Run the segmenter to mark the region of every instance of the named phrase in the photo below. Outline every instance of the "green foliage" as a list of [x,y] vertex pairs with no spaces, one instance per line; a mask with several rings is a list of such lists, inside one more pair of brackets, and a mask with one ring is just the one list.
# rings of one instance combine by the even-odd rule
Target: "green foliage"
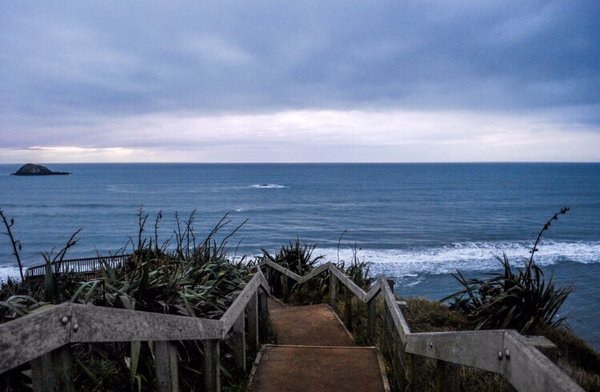
[[[176,216],[177,226],[174,231],[175,245],[169,248],[169,240],[159,246],[158,225],[163,213],[157,215],[153,237],[145,238],[145,226],[148,216],[141,208],[138,214],[138,239],[130,242],[134,248],[131,257],[120,268],[113,268],[107,263],[94,279],[84,280],[78,275],[67,273],[59,273],[62,262],[69,248],[76,244],[78,231],[71,236],[64,247],[55,255],[53,251],[43,254],[46,261],[46,273],[43,279],[30,279],[19,282],[9,280],[3,284],[0,293],[0,322],[5,322],[24,315],[43,304],[69,301],[84,304],[207,318],[220,318],[233,301],[233,292],[242,289],[251,276],[251,271],[243,259],[233,263],[227,255],[227,242],[240,226],[222,236],[221,231],[231,222],[226,214],[202,241],[197,243],[192,225],[195,212],[183,223]],[[75,362],[74,375],[78,389],[101,390],[122,390],[127,384],[131,390],[151,390],[155,379],[151,343],[143,342],[132,343],[84,344],[70,346]],[[194,386],[200,383],[198,369],[202,369],[203,357],[202,344],[194,341],[177,342],[182,385]],[[17,390],[25,388],[20,369],[9,372],[9,376],[0,381],[0,391],[12,385],[20,385]],[[224,385],[228,383],[227,375],[233,373],[224,368],[221,373],[225,376]],[[227,353],[226,343],[222,350]]]
[[555,286],[553,276],[546,280],[543,271],[535,262],[534,257],[543,234],[557,218],[559,214],[565,214],[569,209],[564,207],[548,221],[539,233],[531,252],[531,256],[524,266],[514,271],[506,255],[497,258],[502,266],[502,271],[498,273],[491,273],[487,279],[468,279],[459,271],[452,276],[463,286],[461,290],[443,299],[442,301],[451,300],[450,308],[462,311],[475,325],[475,329],[515,329],[524,334],[531,333],[545,326],[556,327],[564,323],[564,318],[556,318],[557,312],[573,289],[571,286],[559,288]]
[[469,329],[470,322],[462,313],[450,310],[448,307],[441,303],[432,301],[422,298],[406,298],[407,309],[405,316],[412,332],[435,332],[452,331]]
[[337,267],[349,277],[360,287],[364,290],[368,290],[375,279],[370,274],[370,269],[371,263],[359,259],[356,243],[352,249],[352,258],[347,266],[345,260],[342,260],[337,263]]
[[[295,242],[290,242],[282,245],[278,253],[273,256],[267,250],[262,249],[263,255],[256,261],[269,260],[301,276],[310,272],[322,260],[323,256],[313,256],[316,245],[309,246],[296,238]],[[269,267],[266,271],[266,277],[275,296],[288,300],[292,289],[299,290],[305,290],[305,288],[295,287],[295,281]],[[320,281],[323,277],[317,278],[316,289],[319,292],[323,291],[324,283]]]
[[310,246],[304,243],[301,244],[300,240],[296,238],[295,242],[289,242],[288,244],[284,244],[275,256],[270,255],[268,251],[262,248],[263,256],[264,258],[282,266],[295,273],[302,276],[309,272],[319,263],[323,256],[319,256],[313,257],[313,253],[317,245]]

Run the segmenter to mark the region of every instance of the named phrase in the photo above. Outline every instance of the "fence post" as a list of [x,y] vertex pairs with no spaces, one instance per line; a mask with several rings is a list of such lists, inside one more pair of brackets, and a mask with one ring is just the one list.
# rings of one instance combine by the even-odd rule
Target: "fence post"
[[[235,321],[232,327],[231,346],[234,361],[237,367],[245,373],[246,373],[246,349],[245,326],[245,308],[239,316]],[[234,302],[240,293],[239,291],[234,293],[233,298]]]
[[352,330],[352,302],[353,294],[349,288],[345,287],[345,303],[346,303],[344,311],[344,321],[347,327],[351,332]]
[[269,316],[268,309],[268,295],[265,290],[261,288],[258,292],[258,311],[259,333],[259,342],[266,342],[268,338],[268,320]]
[[204,366],[204,390],[208,392],[220,392],[220,346],[219,348],[220,341],[217,339],[212,339],[210,340],[203,340],[205,363]]
[[72,381],[72,377],[71,364],[72,360],[69,346],[67,345],[34,359],[31,363],[32,369],[32,376],[33,392],[40,392],[63,391],[71,392],[75,390]]
[[436,381],[436,390],[439,392],[456,392],[460,390],[460,384],[459,365],[452,363],[444,361],[438,360],[436,363],[437,374]]
[[173,342],[165,341],[154,341],[155,368],[157,381],[157,390],[160,392],[179,392],[178,369],[178,364],[177,347]]
[[336,304],[337,282],[337,277],[332,273],[334,272],[330,271],[329,290],[329,301],[330,305],[335,312],[336,309]]
[[260,343],[259,330],[258,294],[258,289],[250,299],[246,308],[247,316],[248,342],[249,347],[251,347],[254,352],[258,351]]
[[420,392],[426,389],[426,384],[424,376],[426,372],[426,358],[422,356],[416,355],[411,354],[411,390],[414,392]]
[[404,349],[404,345],[399,335],[396,334],[395,324],[394,323],[387,305],[385,305],[383,314],[384,348],[393,373],[391,378],[392,382],[396,385],[396,389],[400,391],[405,391],[407,383],[406,370],[406,355]]
[[374,296],[367,304],[368,308],[367,329],[367,337],[369,344],[373,345],[375,344],[374,340],[375,330],[376,307],[376,301]]
[[393,294],[394,291],[395,281],[394,279],[387,278],[386,281],[389,287]]
[[526,341],[537,349],[549,359],[553,362],[556,363],[558,359],[558,349],[556,345],[548,339],[543,336],[525,336]]
[[284,302],[287,301],[289,294],[289,290],[288,286],[289,280],[288,276],[284,274],[281,274],[280,278],[282,289],[282,299]]

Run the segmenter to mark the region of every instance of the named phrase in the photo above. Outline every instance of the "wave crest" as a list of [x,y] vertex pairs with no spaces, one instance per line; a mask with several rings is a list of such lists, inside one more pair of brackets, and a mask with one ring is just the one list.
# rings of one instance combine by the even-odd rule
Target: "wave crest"
[[251,185],[250,188],[257,189],[279,189],[286,188],[286,186],[285,185],[277,184],[253,184],[255,185]]
[[[531,243],[521,242],[463,242],[437,247],[402,249],[362,249],[357,252],[360,260],[372,263],[372,272],[393,276],[410,276],[416,274],[430,273],[437,274],[451,273],[457,270],[486,271],[498,269],[500,265],[496,257],[506,254],[512,265],[521,266],[530,256]],[[536,262],[540,265],[550,265],[562,262],[574,262],[587,264],[600,262],[600,242],[566,242],[544,241],[535,257]],[[319,253],[324,255],[326,261],[337,261],[337,249],[322,249]],[[348,249],[340,249],[340,260],[352,260],[352,251]]]

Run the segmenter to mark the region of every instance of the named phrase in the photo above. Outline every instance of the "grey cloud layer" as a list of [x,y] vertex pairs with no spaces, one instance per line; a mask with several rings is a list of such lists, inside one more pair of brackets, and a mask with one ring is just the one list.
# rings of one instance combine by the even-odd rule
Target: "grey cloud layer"
[[[86,117],[118,116],[175,110],[234,112],[311,108],[396,107],[494,109],[511,110],[600,105],[600,2],[589,1],[469,2],[465,1],[301,2],[216,2],[204,5],[197,2],[33,2],[5,1],[0,4],[0,110],[4,117],[0,126],[22,126],[20,115],[38,119],[45,124],[85,121]],[[582,121],[598,121],[590,111]]]
[[587,104],[599,102],[599,6],[596,1],[514,2],[346,2],[217,2],[213,4],[132,2],[2,2],[0,30],[3,111],[15,110],[45,114],[70,109],[91,111],[142,112],[165,108],[224,109],[353,105],[357,104],[508,107]]

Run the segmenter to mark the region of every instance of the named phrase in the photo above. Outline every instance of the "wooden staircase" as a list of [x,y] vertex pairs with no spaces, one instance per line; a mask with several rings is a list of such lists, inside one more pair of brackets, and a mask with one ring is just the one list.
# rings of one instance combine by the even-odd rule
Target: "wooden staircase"
[[332,309],[326,304],[303,306],[286,306],[271,300],[269,304],[271,325],[276,336],[277,345],[266,345],[257,359],[251,382],[251,390],[257,392],[304,391],[390,391],[382,361],[374,347],[360,347],[355,345],[352,337]]

